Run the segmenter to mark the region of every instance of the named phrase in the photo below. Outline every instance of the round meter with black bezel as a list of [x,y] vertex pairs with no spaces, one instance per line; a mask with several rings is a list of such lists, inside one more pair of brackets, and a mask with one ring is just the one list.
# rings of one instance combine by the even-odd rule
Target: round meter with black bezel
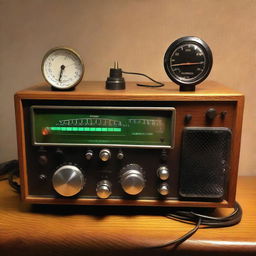
[[170,79],[179,85],[181,91],[194,91],[196,85],[206,79],[210,72],[212,67],[212,53],[208,45],[202,40],[196,37],[189,36],[180,38],[173,42],[168,48],[165,54],[164,59],[164,67],[166,72]]
[[57,48],[50,49],[45,55],[43,59],[41,68],[44,77],[47,82],[51,85],[53,89],[60,90],[70,90],[74,89],[77,84],[81,81],[84,73],[84,65],[82,60],[78,53],[71,49],[66,47],[55,47]]

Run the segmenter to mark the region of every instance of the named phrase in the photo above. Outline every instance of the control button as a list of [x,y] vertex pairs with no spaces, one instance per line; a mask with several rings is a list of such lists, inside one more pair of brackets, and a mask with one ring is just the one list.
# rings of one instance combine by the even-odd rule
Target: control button
[[130,165],[126,165],[121,171],[121,185],[124,191],[128,194],[132,195],[136,195],[140,193],[143,189],[145,185],[145,181],[143,173],[142,174],[142,169],[139,165],[135,164],[128,164]]
[[96,192],[98,197],[102,199],[104,199],[108,198],[111,194],[112,193],[111,188],[111,183],[107,180],[103,180],[97,183]]
[[120,161],[121,160],[124,158],[124,155],[122,151],[120,150],[117,155],[117,157]]
[[87,150],[86,154],[85,155],[86,160],[91,160],[93,156],[93,151],[91,150]]
[[166,162],[168,159],[168,155],[166,150],[164,148],[161,153],[160,160],[161,158],[161,162]]
[[59,162],[63,162],[64,160],[64,153],[62,149],[58,148],[57,148],[55,152],[55,159]]
[[158,190],[161,195],[164,196],[168,195],[169,194],[169,190],[168,185],[167,183],[162,183],[159,188]]
[[63,196],[73,196],[80,192],[82,189],[85,183],[84,177],[80,169],[74,165],[68,164],[69,165],[64,165],[57,169],[53,175],[52,179],[52,183],[54,188],[56,192]]
[[221,114],[221,119],[225,119],[226,115],[227,115],[227,111],[222,111]]
[[48,157],[45,155],[39,155],[38,160],[39,164],[43,166],[46,165],[47,165],[48,161]]
[[109,160],[111,158],[111,154],[110,150],[106,149],[102,149],[99,154],[99,158],[103,161],[104,161],[104,162]]
[[40,176],[39,174],[39,179],[43,182],[45,182],[47,180],[47,176],[45,174],[41,174]]
[[192,119],[192,115],[190,114],[186,114],[184,119],[184,123],[187,124],[189,124]]
[[213,121],[217,115],[217,113],[215,109],[213,108],[209,108],[206,113],[206,119],[209,121]]
[[165,166],[160,166],[157,171],[157,174],[160,179],[164,181],[168,179],[169,177],[169,171],[167,167]]

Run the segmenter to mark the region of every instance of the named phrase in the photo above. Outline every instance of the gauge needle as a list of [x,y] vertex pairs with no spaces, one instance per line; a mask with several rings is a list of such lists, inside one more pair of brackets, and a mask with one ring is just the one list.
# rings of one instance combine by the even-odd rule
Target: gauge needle
[[186,62],[188,63],[183,63],[173,64],[170,66],[182,66],[195,65],[202,64],[205,62]]
[[61,69],[59,77],[59,81],[61,81],[62,75],[65,68],[65,65],[61,65],[60,69],[61,67]]

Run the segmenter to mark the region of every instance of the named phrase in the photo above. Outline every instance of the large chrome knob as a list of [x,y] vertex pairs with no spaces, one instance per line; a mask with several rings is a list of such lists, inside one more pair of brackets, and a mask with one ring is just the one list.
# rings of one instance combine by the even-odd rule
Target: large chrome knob
[[138,164],[128,164],[130,165],[126,165],[121,171],[121,185],[124,191],[128,194],[132,195],[136,195],[140,193],[143,189],[145,185],[145,181],[142,169]]
[[157,171],[157,174],[160,179],[164,181],[168,179],[169,177],[169,171],[167,167],[165,166],[160,166]]
[[80,192],[83,187],[85,183],[84,177],[80,169],[77,167],[73,165],[63,165],[54,172],[52,179],[52,183],[54,188],[56,192],[63,196],[73,196]]
[[106,162],[107,161],[111,158],[111,153],[109,149],[102,149],[99,153],[99,157],[102,161]]
[[104,199],[108,198],[111,194],[112,193],[111,188],[111,183],[107,180],[102,180],[98,182],[96,188],[96,192],[98,197],[102,199]]

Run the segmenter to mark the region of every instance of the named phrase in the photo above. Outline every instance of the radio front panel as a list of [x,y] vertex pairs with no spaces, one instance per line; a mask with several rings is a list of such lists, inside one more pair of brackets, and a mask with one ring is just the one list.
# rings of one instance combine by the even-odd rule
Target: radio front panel
[[[235,144],[234,138],[237,127],[237,104],[236,100],[210,101],[204,100],[190,101],[128,101],[79,100],[21,99],[17,112],[22,113],[18,120],[21,125],[20,141],[22,145],[19,152],[22,156],[22,195],[25,200],[34,203],[81,204],[183,206],[213,207],[220,206],[224,207],[232,205],[234,198],[232,174],[234,178],[237,170],[234,161],[232,148]],[[217,114],[213,119],[209,118],[212,108]],[[187,139],[187,129],[192,129],[191,137]],[[216,138],[224,143],[222,148],[216,143]],[[191,196],[190,182],[192,187],[198,190]],[[187,143],[197,135],[197,142]],[[207,161],[215,161],[216,165],[211,162],[207,166]],[[202,137],[202,130],[207,132]]]

